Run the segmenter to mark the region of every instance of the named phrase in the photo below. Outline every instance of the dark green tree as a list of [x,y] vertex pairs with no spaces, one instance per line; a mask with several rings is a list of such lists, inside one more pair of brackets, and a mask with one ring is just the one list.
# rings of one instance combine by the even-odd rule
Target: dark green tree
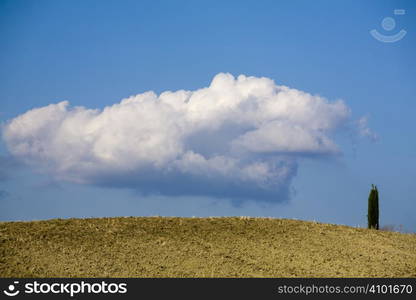
[[379,230],[379,195],[378,190],[376,185],[375,188],[375,218],[376,222],[375,225],[375,229]]
[[374,228],[372,229],[379,229],[379,199],[377,187],[374,185],[372,185],[372,188],[369,195],[368,202],[368,216],[367,214],[368,222],[368,227],[369,229]]

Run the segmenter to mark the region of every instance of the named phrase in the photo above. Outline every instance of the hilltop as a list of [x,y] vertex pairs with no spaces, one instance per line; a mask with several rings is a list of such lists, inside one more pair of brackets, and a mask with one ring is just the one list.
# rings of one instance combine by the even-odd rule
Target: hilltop
[[148,217],[122,217],[118,218],[59,219],[25,222],[0,222],[0,277],[416,277],[416,235],[294,220],[282,219],[235,217],[208,218]]

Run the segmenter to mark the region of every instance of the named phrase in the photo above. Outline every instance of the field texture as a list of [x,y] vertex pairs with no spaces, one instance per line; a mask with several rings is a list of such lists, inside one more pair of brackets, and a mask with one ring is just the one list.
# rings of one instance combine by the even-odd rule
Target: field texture
[[24,222],[0,222],[0,277],[416,277],[416,235],[292,220],[259,218],[197,218],[130,217],[126,218],[71,219]]

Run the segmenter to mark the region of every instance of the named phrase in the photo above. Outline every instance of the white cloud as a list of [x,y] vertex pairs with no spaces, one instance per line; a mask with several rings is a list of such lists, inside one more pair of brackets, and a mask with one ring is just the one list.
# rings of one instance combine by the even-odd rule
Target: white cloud
[[356,128],[358,132],[359,136],[370,139],[371,141],[375,141],[379,140],[379,136],[368,127],[368,117],[364,116],[355,121],[356,125]]
[[67,101],[31,110],[8,122],[3,129],[3,136],[10,152],[21,160],[53,175],[58,179],[91,184],[105,184],[135,188],[145,192],[167,194],[198,194],[235,197],[249,197],[264,193],[265,198],[286,197],[291,180],[296,173],[298,156],[307,155],[331,155],[341,151],[331,138],[332,133],[349,121],[350,109],[341,101],[330,102],[323,98],[283,86],[276,85],[271,79],[241,76],[235,78],[229,74],[220,73],[214,77],[209,87],[193,91],[168,91],[157,96],[153,91],[136,95],[101,110],[78,107],[71,108]]

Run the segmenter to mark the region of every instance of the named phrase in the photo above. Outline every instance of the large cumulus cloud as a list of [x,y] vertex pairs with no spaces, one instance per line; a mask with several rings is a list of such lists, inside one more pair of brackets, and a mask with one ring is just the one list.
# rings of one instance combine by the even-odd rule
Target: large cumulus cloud
[[240,199],[246,198],[281,201],[288,198],[290,183],[296,173],[299,156],[335,155],[340,152],[332,137],[335,131],[350,121],[350,109],[340,100],[333,102],[295,89],[277,85],[271,79],[252,77],[241,75],[236,78],[229,74],[220,73],[214,77],[209,87],[191,91],[181,90],[173,92],[169,91],[157,95],[153,92],[147,92],[133,96],[101,110],[82,107],[73,107],[66,101],[31,110],[9,121],[3,128],[3,136],[10,153],[20,160],[54,176],[58,179],[80,183],[133,188],[143,193],[171,195],[202,195]]

